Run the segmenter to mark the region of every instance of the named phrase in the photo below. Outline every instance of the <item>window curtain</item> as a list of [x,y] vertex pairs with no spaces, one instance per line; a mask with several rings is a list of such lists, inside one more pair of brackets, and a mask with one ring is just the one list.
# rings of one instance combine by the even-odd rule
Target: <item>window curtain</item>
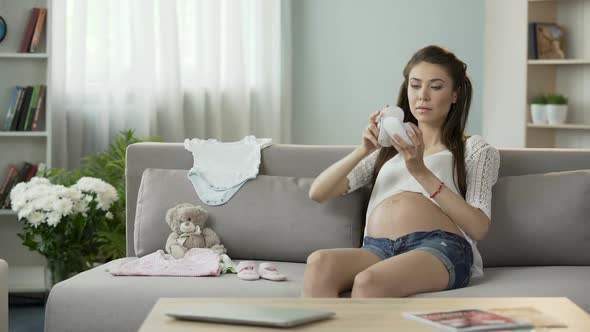
[[81,157],[107,148],[112,138],[122,130],[134,129],[141,138],[156,135],[169,142],[180,142],[187,138],[214,138],[224,141],[236,141],[247,135],[272,138],[274,143],[289,143],[291,139],[291,25],[290,0],[53,0],[52,7],[50,62],[50,78],[53,166],[67,168],[79,166]]

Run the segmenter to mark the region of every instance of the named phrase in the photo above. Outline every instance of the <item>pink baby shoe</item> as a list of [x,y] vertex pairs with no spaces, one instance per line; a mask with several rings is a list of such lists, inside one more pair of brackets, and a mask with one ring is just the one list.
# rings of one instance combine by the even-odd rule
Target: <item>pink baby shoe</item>
[[275,265],[269,262],[264,262],[259,265],[258,274],[259,274],[261,278],[273,281],[283,281],[287,279],[287,277],[283,274],[278,271]]
[[256,270],[256,265],[254,261],[242,261],[238,264],[237,269],[238,272],[237,275],[239,279],[251,281],[254,280],[258,280],[260,277],[259,273]]

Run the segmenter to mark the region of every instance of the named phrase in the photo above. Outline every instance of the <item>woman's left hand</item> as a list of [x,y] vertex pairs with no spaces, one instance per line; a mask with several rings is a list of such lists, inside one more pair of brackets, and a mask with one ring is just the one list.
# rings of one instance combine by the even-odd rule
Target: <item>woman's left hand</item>
[[391,140],[392,144],[402,156],[405,161],[408,172],[415,177],[428,171],[424,163],[423,154],[424,156],[424,145],[422,131],[417,126],[409,122],[407,123],[413,128],[413,132],[409,130],[406,131],[409,137],[412,141],[414,145],[407,144],[399,135],[395,134]]

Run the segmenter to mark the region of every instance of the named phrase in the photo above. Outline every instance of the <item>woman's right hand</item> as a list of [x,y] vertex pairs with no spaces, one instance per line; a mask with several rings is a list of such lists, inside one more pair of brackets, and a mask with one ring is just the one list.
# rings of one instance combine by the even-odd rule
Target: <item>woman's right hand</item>
[[367,155],[371,153],[377,149],[382,148],[378,142],[379,130],[377,124],[381,116],[381,112],[390,105],[385,105],[383,109],[375,112],[371,114],[369,119],[369,123],[363,131],[362,136],[362,141],[359,147],[363,153]]

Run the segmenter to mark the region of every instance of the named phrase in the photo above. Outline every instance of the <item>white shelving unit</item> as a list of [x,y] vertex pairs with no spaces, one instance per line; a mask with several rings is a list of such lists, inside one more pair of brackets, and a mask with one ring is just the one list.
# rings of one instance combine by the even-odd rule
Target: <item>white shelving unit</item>
[[562,129],[581,130],[590,130],[590,125],[572,124],[551,125],[547,124],[537,124],[529,123],[528,122],[527,127],[532,128],[537,128],[558,129]]
[[24,132],[13,131],[9,132],[0,132],[0,137],[45,137],[49,134],[48,133],[47,131],[31,132]]
[[19,53],[2,53],[1,55],[0,53],[0,58],[16,58],[16,59],[21,58],[28,59],[26,58],[31,58],[48,59],[48,54],[46,53],[31,53],[27,54]]
[[[3,123],[9,103],[13,87],[17,85],[25,86],[39,84],[47,85],[45,108],[45,131],[34,132],[12,131],[0,131],[0,181],[4,180],[9,164],[15,164],[20,167],[25,161],[35,163],[42,162],[49,166],[51,165],[51,127],[50,76],[49,58],[51,41],[50,29],[52,17],[51,0],[9,0],[0,2],[0,14],[6,22],[8,27],[6,37],[0,44],[0,123]],[[31,251],[23,245],[17,234],[23,229],[14,212],[6,209],[0,209],[0,256],[9,263],[9,292],[43,292],[47,290],[45,260],[43,256]],[[43,38],[41,40],[40,53],[18,53],[21,40],[25,32],[31,9],[35,7],[43,7],[48,8]]]
[[527,65],[583,65],[590,64],[590,60],[586,59],[529,59],[527,63],[529,64]]
[[[590,41],[587,37],[590,33],[590,20],[584,19],[590,16],[590,0],[486,0],[485,7],[486,14],[484,63],[483,130],[485,136],[492,144],[503,147],[564,148],[590,148],[590,96],[587,92],[590,87]],[[529,22],[550,22],[557,23],[565,29],[565,39],[564,44],[566,59],[528,59],[529,32],[528,27]],[[561,125],[539,125],[531,123],[530,102],[535,95],[559,92],[568,98],[568,113],[566,123]]]
[[16,212],[13,211],[8,209],[1,209],[0,212],[0,216],[16,216]]

